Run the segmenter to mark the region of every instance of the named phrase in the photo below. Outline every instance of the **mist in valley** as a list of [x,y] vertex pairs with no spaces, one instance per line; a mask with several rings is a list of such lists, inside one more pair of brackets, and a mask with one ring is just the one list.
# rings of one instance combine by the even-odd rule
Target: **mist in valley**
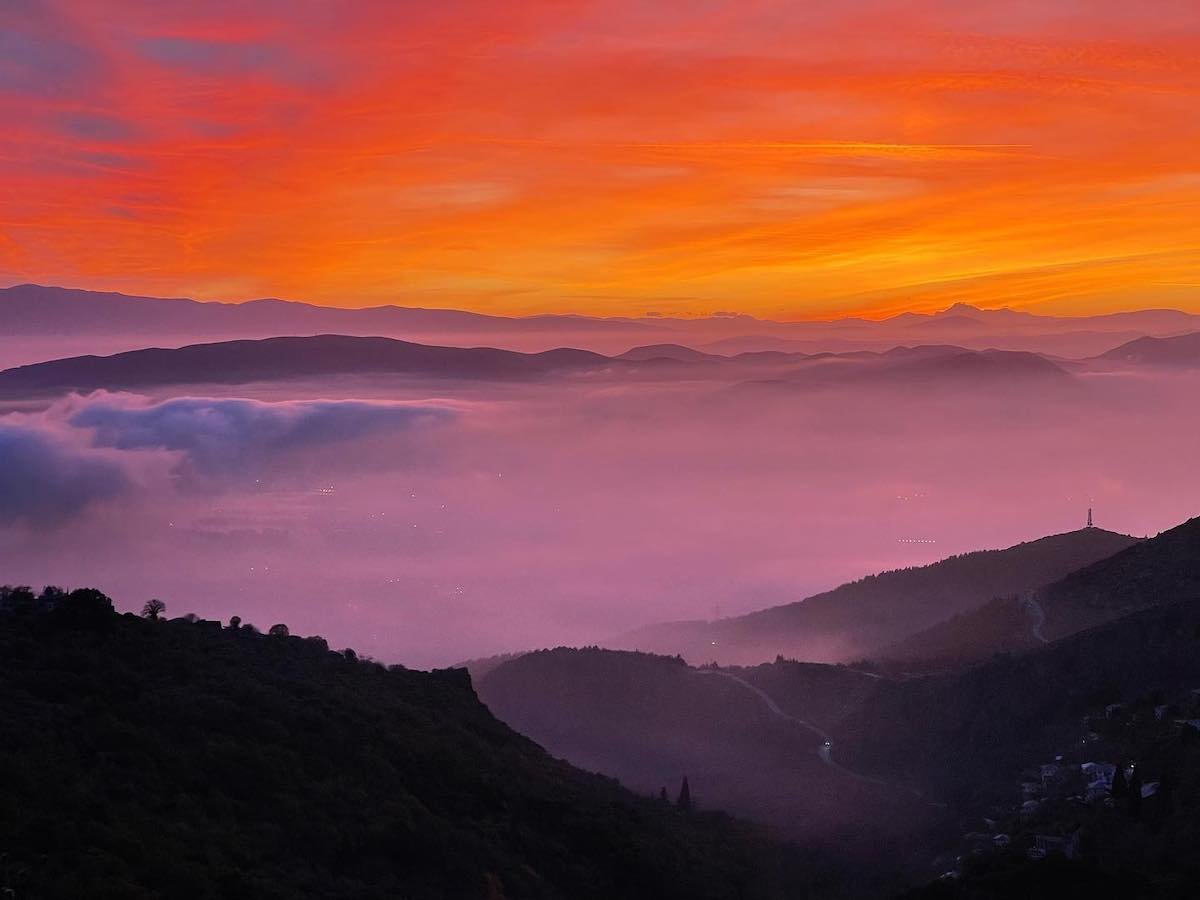
[[729,616],[795,600],[863,575],[1079,528],[1090,505],[1103,526],[1138,535],[1156,532],[1189,516],[1200,481],[1193,464],[1200,439],[1192,404],[1200,377],[1185,373],[1109,372],[1033,381],[963,378],[933,385],[891,377],[837,384],[706,375],[675,365],[650,378],[584,374],[505,383],[373,377],[235,385],[187,385],[136,393],[104,391],[9,404],[0,425],[7,466],[0,475],[0,562],[10,582],[99,586],[130,610],[158,596],[174,615],[239,616],[264,628],[277,621],[389,662],[427,668],[512,650],[596,643],[651,622]]

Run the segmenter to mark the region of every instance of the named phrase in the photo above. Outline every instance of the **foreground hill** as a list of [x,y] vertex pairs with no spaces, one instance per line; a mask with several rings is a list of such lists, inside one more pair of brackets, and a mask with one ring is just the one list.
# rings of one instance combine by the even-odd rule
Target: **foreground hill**
[[531,378],[558,372],[592,369],[622,364],[588,351],[564,349],[528,354],[490,348],[466,348],[430,346],[385,338],[323,335],[311,337],[285,337],[200,344],[174,349],[144,349],[102,357],[84,356],[28,365],[0,372],[0,395],[110,388],[144,388],[162,385],[194,383],[242,383],[336,375],[394,374],[457,379],[490,379]]
[[351,653],[332,653],[319,638],[303,639],[185,620],[153,621],[114,614],[106,597],[90,590],[36,600],[27,592],[2,589],[0,604],[0,720],[8,724],[0,754],[0,895],[39,898],[293,898],[457,898],[770,897],[780,893],[778,856],[752,829],[717,814],[684,812],[631,794],[610,780],[573,769],[497,721],[476,697],[463,670],[423,673],[356,660]]
[[997,597],[1019,595],[1136,544],[1132,537],[1094,528],[1046,537],[1002,550],[979,551],[952,557],[928,566],[893,571],[867,577],[801,601],[738,617],[708,622],[663,623],[627,634],[610,642],[613,646],[663,653],[678,653],[698,663],[714,659],[723,663],[750,664],[782,656],[819,661],[845,661],[861,658],[882,647],[962,613],[968,612]]

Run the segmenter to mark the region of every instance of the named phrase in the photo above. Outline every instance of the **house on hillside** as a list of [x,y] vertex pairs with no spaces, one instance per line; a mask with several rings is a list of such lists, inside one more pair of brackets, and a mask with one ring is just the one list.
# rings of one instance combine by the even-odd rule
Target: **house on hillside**
[[1122,714],[1124,710],[1124,704],[1120,703],[1114,703],[1106,706],[1105,709],[1105,716],[1110,719],[1114,718]]
[[1040,766],[1040,772],[1041,786],[1044,791],[1048,791],[1058,786],[1062,783],[1064,776],[1062,768],[1058,763],[1051,763]]
[[1080,765],[1080,772],[1085,782],[1089,784],[1099,779],[1103,780],[1109,788],[1116,773],[1116,764],[1104,762],[1087,762]]
[[1104,800],[1109,796],[1116,771],[1116,764],[1101,762],[1088,762],[1080,765],[1080,773],[1086,786],[1083,796],[1086,801],[1090,803]]
[[1080,833],[1077,829],[1073,834],[1066,836],[1039,834],[1035,835],[1034,846],[1030,848],[1027,854],[1030,859],[1043,859],[1052,854],[1059,853],[1072,860],[1078,851]]

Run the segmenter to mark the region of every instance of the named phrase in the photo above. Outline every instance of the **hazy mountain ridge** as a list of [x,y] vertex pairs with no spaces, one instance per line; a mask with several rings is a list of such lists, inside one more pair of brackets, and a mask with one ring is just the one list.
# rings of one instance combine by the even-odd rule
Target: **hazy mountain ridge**
[[175,384],[264,382],[334,375],[399,375],[435,379],[499,381],[593,372],[607,375],[658,378],[695,375],[752,388],[756,382],[741,380],[766,374],[774,384],[870,390],[892,388],[954,391],[974,386],[1004,392],[1029,379],[1048,387],[1072,377],[1057,365],[1035,354],[964,350],[953,346],[896,347],[886,353],[858,352],[812,356],[749,353],[728,357],[700,354],[683,347],[644,347],[615,358],[569,347],[530,353],[487,347],[437,346],[387,338],[324,334],[193,344],[178,348],[148,348],[104,356],[87,355],[30,364],[0,371],[0,392],[13,396],[35,393],[154,387]]
[[1109,556],[1131,545],[1136,539],[1100,529],[1082,529],[997,550],[978,551],[949,558],[930,565],[871,575],[807,599],[738,617],[710,622],[665,623],[636,630],[611,641],[613,645],[646,650],[681,653],[699,663],[714,658],[721,662],[754,663],[780,655],[798,659],[841,661],[856,659],[962,613],[970,612],[995,598],[1019,594],[1051,582],[1086,565]]
[[1200,331],[1166,337],[1149,336],[1138,338],[1099,355],[1095,360],[1103,362],[1174,368],[1193,368],[1200,367]]
[[[363,328],[397,328],[421,331],[446,328],[474,331],[497,330],[556,330],[566,327],[573,329],[624,330],[630,320],[601,318],[570,314],[515,317],[491,315],[464,310],[389,305],[358,308],[344,308],[271,298],[232,302],[201,301],[185,298],[159,298],[30,284],[0,288],[0,321],[6,334],[60,334],[91,330],[132,334],[183,331],[222,333],[232,327],[264,329],[275,334],[290,328],[336,329],[354,323]],[[653,332],[658,327],[652,321],[638,324]]]
[[177,349],[151,349],[132,351],[105,357],[86,356],[29,365],[0,372],[0,392],[15,394],[26,392],[132,388],[191,383],[240,383],[345,374],[406,375],[435,378],[509,379],[538,377],[553,373],[600,368],[621,363],[588,351],[561,349],[532,354],[489,348],[463,348],[430,346],[386,338],[322,335],[311,337],[286,337],[192,345]]
[[[732,354],[748,351],[778,350],[807,353],[862,350],[881,351],[900,344],[927,343],[931,336],[974,350],[999,349],[1088,358],[1143,336],[1162,337],[1200,329],[1200,318],[1175,310],[1144,310],[1098,316],[1055,317],[1008,309],[981,309],[959,303],[939,313],[910,313],[876,321],[856,318],[806,321],[783,321],[724,315],[680,317],[657,315],[609,317],[570,315],[499,316],[462,310],[387,305],[354,309],[274,299],[233,302],[201,302],[184,298],[162,299],[30,284],[0,288],[0,335],[50,347],[67,343],[78,353],[117,352],[151,345],[180,346],[202,340],[257,339],[287,334],[308,335],[327,333],[391,337],[428,343],[467,346],[491,344],[530,352],[568,344],[615,356],[631,347],[672,343],[700,352]],[[19,363],[49,359],[44,351],[0,347]]]
[[1149,606],[1200,600],[1200,518],[1193,518],[1146,541],[1132,546],[1117,554],[1076,571],[1038,592],[1038,598],[1046,616],[1044,631],[1047,638],[1053,640]]
[[998,653],[1033,649],[1042,643],[1034,632],[1035,618],[1026,600],[1019,596],[996,597],[979,607],[959,614],[891,645],[876,650],[871,656],[887,664],[896,664],[907,670],[943,669],[965,666],[986,660]]
[[1025,596],[1000,598],[875,653],[880,659],[937,666],[973,664],[998,653],[1027,650],[1127,615],[1147,606],[1200,599],[1200,572],[1190,561],[1200,556],[1200,531],[1190,521],[1157,536],[1152,543],[1137,543]]

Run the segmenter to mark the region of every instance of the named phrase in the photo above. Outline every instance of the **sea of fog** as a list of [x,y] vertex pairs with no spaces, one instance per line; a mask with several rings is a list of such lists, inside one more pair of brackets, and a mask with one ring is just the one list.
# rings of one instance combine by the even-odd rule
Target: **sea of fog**
[[581,380],[495,385],[374,378],[218,388],[196,384],[153,395],[98,393],[0,413],[0,446],[7,464],[0,476],[0,582],[100,587],[127,610],[159,596],[171,615],[238,616],[263,628],[278,622],[387,661],[425,668],[515,649],[592,642],[654,621],[731,615],[793,600],[871,572],[930,562],[954,553],[1006,545],[1080,527],[1091,505],[1101,526],[1138,535],[1157,532],[1193,515],[1200,497],[1200,422],[1193,411],[1200,378],[1188,375],[1093,375],[1062,392],[949,385],[930,391],[883,387],[806,391],[778,385],[740,386],[672,378],[634,384]]

